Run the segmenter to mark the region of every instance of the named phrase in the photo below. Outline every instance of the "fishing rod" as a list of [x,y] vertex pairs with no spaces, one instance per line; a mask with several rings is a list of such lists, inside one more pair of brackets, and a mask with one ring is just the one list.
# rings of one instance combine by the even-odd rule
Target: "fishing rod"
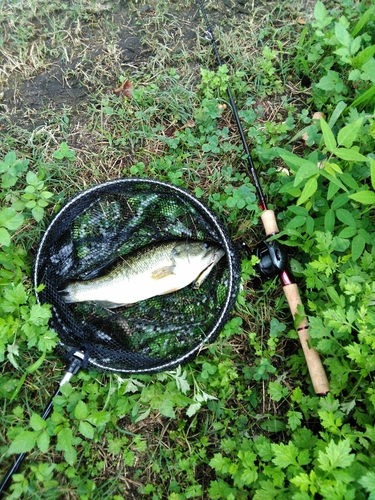
[[[298,288],[288,267],[288,256],[286,250],[276,240],[270,241],[265,240],[256,248],[256,254],[260,260],[258,267],[262,277],[270,278],[278,275],[281,281],[286,298],[293,317],[296,321],[296,316],[300,314],[303,306]],[[259,205],[262,210],[261,218],[267,238],[277,234],[279,230],[274,211],[267,208],[266,200],[257,174],[232,92],[228,82],[227,91],[231,108],[246,155],[248,169],[256,189],[259,201]],[[326,395],[329,391],[329,383],[318,352],[312,347],[307,319],[305,315],[298,325],[297,331],[313,386],[317,395]],[[211,43],[219,68],[222,64],[217,44],[204,7],[203,0],[198,0],[199,7],[206,25],[205,38]]]

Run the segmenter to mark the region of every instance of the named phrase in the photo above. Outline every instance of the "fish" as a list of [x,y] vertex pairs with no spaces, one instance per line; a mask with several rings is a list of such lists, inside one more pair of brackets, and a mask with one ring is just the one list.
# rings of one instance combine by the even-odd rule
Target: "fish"
[[106,275],[92,279],[72,282],[68,283],[66,287],[60,291],[62,298],[66,303],[91,302],[99,306],[111,309],[136,303],[157,296],[171,293],[192,284],[194,288],[199,288],[214,266],[225,254],[224,250],[216,243],[200,241],[173,241],[175,240],[147,245],[126,256]]

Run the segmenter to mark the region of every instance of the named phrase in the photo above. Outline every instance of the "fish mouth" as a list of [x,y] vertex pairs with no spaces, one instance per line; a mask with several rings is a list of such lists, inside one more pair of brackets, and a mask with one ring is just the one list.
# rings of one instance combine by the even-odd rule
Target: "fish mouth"
[[217,247],[215,251],[212,253],[212,244],[209,249],[206,253],[206,255],[212,254],[211,258],[210,262],[206,267],[193,282],[193,284],[192,285],[194,289],[199,289],[202,284],[210,273],[215,264],[222,258],[225,253],[225,252],[221,247]]
[[213,265],[216,263],[224,256],[225,252],[222,248],[218,247],[214,252],[212,257],[212,261],[211,265]]
[[224,254],[225,253],[223,249],[216,244],[212,243],[204,243],[204,248],[205,246],[206,251],[204,255],[205,258],[211,256],[212,256],[211,261],[213,263],[217,262]]

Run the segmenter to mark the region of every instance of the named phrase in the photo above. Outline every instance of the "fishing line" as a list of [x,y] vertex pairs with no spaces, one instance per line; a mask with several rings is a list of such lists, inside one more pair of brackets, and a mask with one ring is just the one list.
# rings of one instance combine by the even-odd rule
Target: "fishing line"
[[[264,240],[255,251],[260,260],[258,268],[263,277],[269,278],[278,275],[282,283],[284,292],[294,319],[301,314],[302,303],[298,288],[288,267],[288,256],[286,250],[276,240],[270,241]],[[232,111],[245,152],[249,170],[258,194],[259,205],[262,210],[261,218],[267,238],[277,234],[279,230],[274,212],[268,208],[253,161],[236,105],[229,83],[227,83],[227,91]],[[319,395],[326,395],[329,391],[329,383],[323,366],[318,353],[311,345],[311,339],[309,334],[307,318],[305,316],[298,326],[297,330],[315,392]],[[199,7],[206,26],[205,38],[211,43],[219,68],[222,63],[216,41],[204,7],[203,0],[198,0]]]

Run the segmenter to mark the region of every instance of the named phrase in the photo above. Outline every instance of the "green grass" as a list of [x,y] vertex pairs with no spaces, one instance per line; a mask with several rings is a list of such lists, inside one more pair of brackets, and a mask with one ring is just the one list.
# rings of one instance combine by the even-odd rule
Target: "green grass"
[[[218,70],[210,44],[204,38],[204,23],[192,2],[137,1],[100,3],[88,1],[62,3],[22,0],[0,4],[0,107],[0,174],[1,180],[0,247],[0,395],[1,401],[0,470],[5,473],[16,452],[30,452],[9,490],[8,498],[73,499],[270,499],[374,499],[375,410],[374,381],[375,168],[374,57],[375,11],[368,3],[347,1],[321,4],[274,1],[256,5],[233,1],[205,2],[225,67]],[[69,197],[90,185],[123,176],[158,178],[187,188],[211,207],[225,223],[235,243],[245,243],[249,251],[242,259],[242,288],[233,315],[216,342],[206,346],[194,361],[174,372],[128,377],[81,371],[55,400],[53,417],[44,423],[39,417],[64,372],[64,364],[53,350],[57,339],[48,329],[49,310],[36,305],[30,279],[33,253],[49,220]],[[315,396],[293,324],[278,278],[259,284],[254,275],[251,253],[264,238],[255,193],[243,162],[243,151],[224,88],[229,80],[269,206],[275,208],[281,232],[279,238],[287,246],[311,327],[312,341],[320,353],[332,386],[326,399]],[[135,87],[131,99],[113,94],[126,79]],[[323,119],[312,117],[316,111],[324,114]]]

